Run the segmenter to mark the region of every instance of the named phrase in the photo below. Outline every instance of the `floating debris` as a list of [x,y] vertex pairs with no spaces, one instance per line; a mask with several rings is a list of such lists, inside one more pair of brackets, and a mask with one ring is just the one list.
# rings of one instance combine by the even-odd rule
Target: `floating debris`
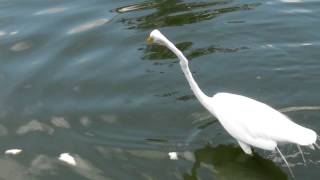
[[68,153],[62,153],[61,155],[60,153],[59,160],[65,162],[70,165],[75,166],[76,166],[76,162],[74,158],[75,157],[73,157]]
[[178,156],[177,152],[169,152],[168,154],[170,159],[173,160],[178,160]]
[[5,153],[7,155],[17,155],[21,153],[23,151],[20,149],[8,149],[10,150],[6,150]]

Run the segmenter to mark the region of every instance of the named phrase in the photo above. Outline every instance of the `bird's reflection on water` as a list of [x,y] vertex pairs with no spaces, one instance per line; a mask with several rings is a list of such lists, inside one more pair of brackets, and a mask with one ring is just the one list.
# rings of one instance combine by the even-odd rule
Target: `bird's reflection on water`
[[[215,46],[211,46],[200,48],[193,48],[193,43],[191,42],[181,42],[176,44],[176,45],[181,51],[186,52],[186,57],[190,60],[191,60],[198,57],[217,52],[226,53],[232,53],[237,52],[240,50],[244,50],[248,49],[247,47],[243,46],[244,47],[234,48],[226,48]],[[148,47],[144,49],[144,53],[145,55],[142,59],[147,59],[152,61],[157,60],[169,60],[177,57],[169,50],[167,48],[155,45],[149,45]]]
[[[209,20],[223,14],[239,11],[251,10],[260,5],[259,3],[236,4],[232,1],[226,0],[215,2],[186,2],[179,0],[156,0],[152,1],[148,1],[137,4],[129,5],[117,8],[114,11],[120,14],[130,12],[135,12],[136,14],[129,17],[124,17],[119,21],[123,23],[128,26],[129,29],[149,29],[157,27],[177,26],[181,25],[190,24],[202,21]],[[138,13],[136,12],[147,11],[152,13],[147,15]]]
[[220,145],[214,148],[209,146],[199,149],[194,152],[194,157],[195,161],[190,172],[183,174],[184,180],[195,180],[202,179],[200,172],[202,168],[208,168],[212,170],[215,179],[232,180],[249,180],[284,180],[288,179],[287,174],[284,172],[273,162],[271,160],[265,159],[255,152],[253,156],[249,156],[243,153],[241,149],[232,145]]

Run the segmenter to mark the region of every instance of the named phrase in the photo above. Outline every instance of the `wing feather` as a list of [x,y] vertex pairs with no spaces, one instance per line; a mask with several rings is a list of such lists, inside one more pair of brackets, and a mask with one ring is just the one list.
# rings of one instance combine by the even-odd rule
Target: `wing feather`
[[274,150],[278,142],[290,142],[302,145],[308,145],[314,143],[317,135],[314,131],[301,126],[291,121],[288,117],[269,106],[265,104],[250,98],[239,95],[228,93],[218,93],[211,98],[207,109],[216,116],[223,126],[233,137],[243,142],[260,148]]

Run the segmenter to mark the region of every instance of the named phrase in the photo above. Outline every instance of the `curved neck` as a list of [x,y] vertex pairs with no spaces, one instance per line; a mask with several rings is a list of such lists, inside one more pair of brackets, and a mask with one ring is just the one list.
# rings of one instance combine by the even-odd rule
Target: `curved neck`
[[205,103],[205,99],[209,97],[207,96],[203,93],[194,79],[191,73],[188,65],[188,61],[186,57],[183,54],[174,44],[167,40],[166,42],[166,46],[178,57],[180,61],[180,65],[183,72],[191,88],[191,89],[199,101],[203,104]]

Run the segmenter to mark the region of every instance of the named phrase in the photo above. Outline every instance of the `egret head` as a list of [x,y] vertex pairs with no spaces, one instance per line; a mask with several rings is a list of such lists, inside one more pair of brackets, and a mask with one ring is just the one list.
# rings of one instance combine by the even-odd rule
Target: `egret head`
[[168,39],[158,30],[157,29],[153,30],[150,34],[150,36],[146,39],[148,40],[146,40],[148,44],[156,43],[157,44],[162,45],[166,45],[167,43],[168,41],[169,43]]

